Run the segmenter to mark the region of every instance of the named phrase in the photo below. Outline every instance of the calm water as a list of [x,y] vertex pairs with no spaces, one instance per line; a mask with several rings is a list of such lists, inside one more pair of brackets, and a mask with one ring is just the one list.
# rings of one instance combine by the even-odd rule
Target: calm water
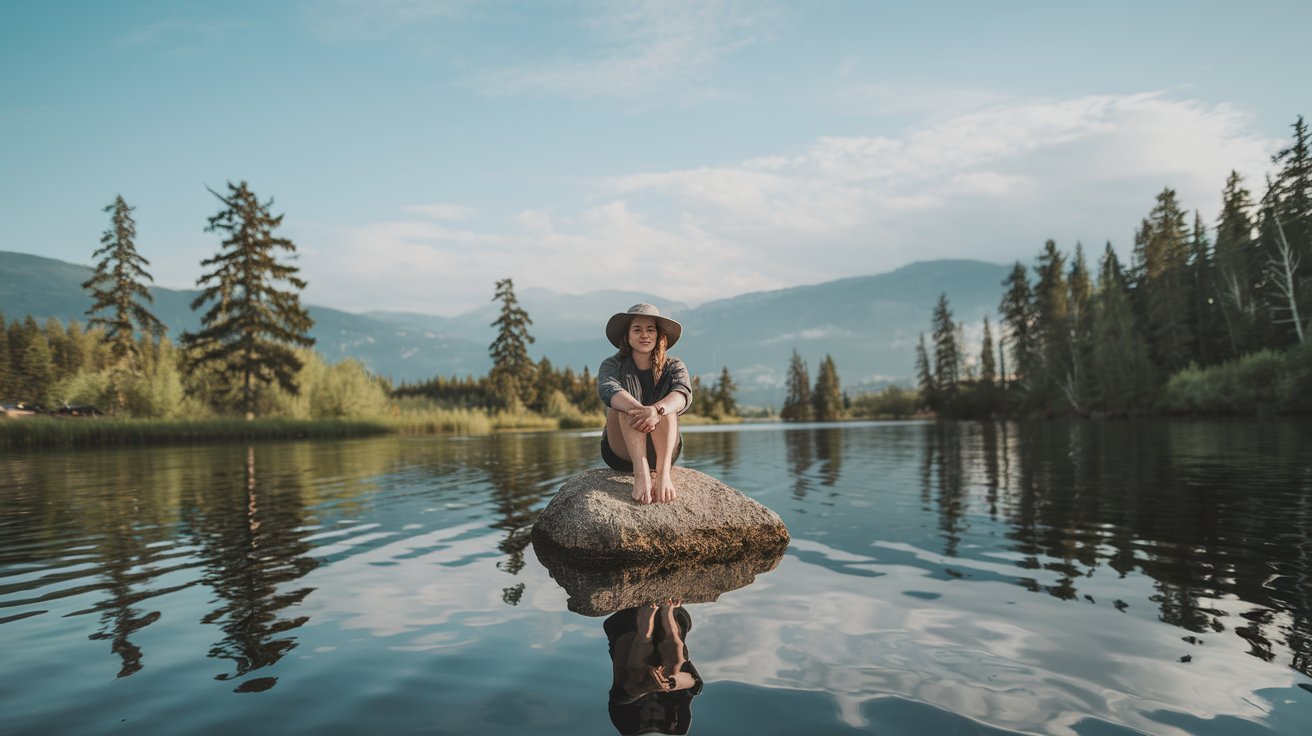
[[[1312,422],[1163,422],[1007,424],[868,424],[827,427],[758,426],[686,433],[685,464],[719,477],[780,513],[794,540],[779,567],[713,603],[690,605],[689,652],[706,685],[692,703],[692,733],[949,734],[1309,734],[1312,720]],[[528,541],[533,519],[565,477],[596,464],[596,434],[551,434],[34,453],[0,456],[0,734],[455,733],[614,734],[606,706],[611,672],[602,620],[569,612],[564,590],[546,573]]]

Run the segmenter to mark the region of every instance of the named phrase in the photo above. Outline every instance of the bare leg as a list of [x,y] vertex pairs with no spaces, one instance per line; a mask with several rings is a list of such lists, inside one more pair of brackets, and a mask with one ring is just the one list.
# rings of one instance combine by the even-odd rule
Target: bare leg
[[609,445],[618,457],[631,461],[634,467],[634,482],[632,494],[634,500],[644,504],[652,502],[652,483],[651,472],[647,457],[647,435],[630,427],[627,416],[613,409],[608,409],[606,434]]
[[678,417],[672,413],[666,415],[651,434],[656,452],[656,462],[653,498],[655,502],[666,503],[676,500],[677,493],[671,479],[671,470],[674,451],[679,440]]

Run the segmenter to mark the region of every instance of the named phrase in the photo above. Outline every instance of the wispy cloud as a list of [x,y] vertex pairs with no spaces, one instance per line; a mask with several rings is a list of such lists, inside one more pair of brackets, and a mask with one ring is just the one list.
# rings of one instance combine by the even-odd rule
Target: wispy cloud
[[124,49],[149,46],[167,46],[176,52],[202,50],[216,46],[232,31],[247,27],[245,22],[227,20],[197,21],[171,19],[156,21],[117,38],[114,45]]
[[432,203],[430,204],[413,205],[404,208],[405,213],[422,215],[435,220],[452,221],[461,221],[468,220],[477,213],[474,208],[458,204],[444,203]]
[[396,307],[455,312],[484,301],[494,280],[513,275],[518,285],[578,293],[603,288],[638,289],[693,303],[745,292],[887,271],[912,261],[939,258],[1030,261],[1050,236],[1068,251],[1081,239],[1091,255],[1108,239],[1127,250],[1133,230],[1164,186],[1176,189],[1183,204],[1214,222],[1225,177],[1234,168],[1257,183],[1278,142],[1253,134],[1250,116],[1235,109],[1150,94],[1017,102],[925,123],[898,135],[822,137],[795,151],[778,152],[718,166],[641,172],[600,181],[587,197],[596,203],[573,214],[528,207],[501,223],[469,223],[460,204],[408,207],[414,218],[374,224],[335,235],[342,257],[334,259],[331,273],[311,276],[336,294],[378,292],[403,303]]
[[772,36],[782,13],[772,3],[731,0],[636,0],[629,2],[597,4],[598,14],[581,20],[578,25],[580,54],[537,60],[473,75],[466,82],[477,91],[491,95],[557,95],[575,98],[613,97],[634,99],[650,94],[653,89],[684,83],[711,87],[714,67],[725,56]]
[[320,37],[331,40],[374,40],[388,36],[398,31],[437,21],[460,17],[466,14],[474,4],[471,0],[315,0],[302,4],[302,14],[309,28]]

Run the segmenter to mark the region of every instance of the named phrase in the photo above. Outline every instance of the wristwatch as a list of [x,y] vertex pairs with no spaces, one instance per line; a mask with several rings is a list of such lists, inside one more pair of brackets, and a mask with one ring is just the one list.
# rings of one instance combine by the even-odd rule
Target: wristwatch
[[660,405],[656,405],[656,410],[658,415],[664,416],[666,412],[665,407]]

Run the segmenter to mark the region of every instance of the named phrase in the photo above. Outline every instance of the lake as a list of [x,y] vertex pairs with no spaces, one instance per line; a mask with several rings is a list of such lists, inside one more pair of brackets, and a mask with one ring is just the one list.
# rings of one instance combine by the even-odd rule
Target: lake
[[[692,623],[685,642],[705,686],[690,702],[691,734],[1309,734],[1312,722],[1312,421],[1148,421],[771,425],[688,429],[682,464],[711,474],[775,510],[791,530],[792,544],[776,568],[713,602],[685,605]],[[616,734],[607,705],[612,674],[602,616],[579,615],[533,551],[529,533],[535,517],[566,477],[599,464],[596,432],[6,453],[0,459],[0,734],[389,734]]]

